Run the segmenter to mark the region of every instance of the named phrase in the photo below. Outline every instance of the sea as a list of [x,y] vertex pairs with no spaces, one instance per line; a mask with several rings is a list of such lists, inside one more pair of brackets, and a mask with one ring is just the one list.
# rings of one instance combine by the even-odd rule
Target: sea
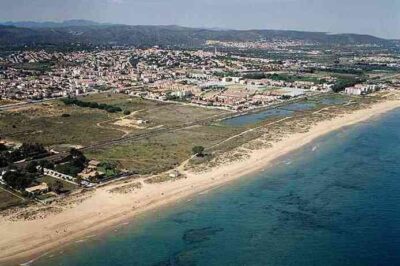
[[104,234],[81,239],[65,247],[47,253],[30,264],[43,266],[54,265],[76,266],[113,265],[205,265],[325,265],[400,265],[400,110],[396,110],[376,118],[335,131],[314,141],[300,149],[277,160],[272,167],[244,177],[220,187],[188,198],[173,205],[149,212],[137,217],[128,223],[120,224]]

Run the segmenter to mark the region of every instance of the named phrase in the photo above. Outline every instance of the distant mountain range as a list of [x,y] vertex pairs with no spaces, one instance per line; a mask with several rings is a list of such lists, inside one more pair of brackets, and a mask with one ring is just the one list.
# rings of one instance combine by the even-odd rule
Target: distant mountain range
[[0,45],[20,45],[55,44],[78,43],[96,45],[119,45],[152,46],[152,45],[192,47],[204,45],[207,40],[232,41],[254,41],[263,39],[268,40],[276,39],[297,40],[316,42],[320,44],[366,44],[391,45],[395,41],[383,39],[368,35],[352,34],[330,34],[322,32],[311,32],[276,30],[236,30],[192,28],[176,26],[137,26],[110,24],[105,24],[84,20],[70,20],[62,22],[8,22],[0,23]]
[[14,22],[10,21],[6,22],[0,22],[0,25],[9,26],[21,27],[26,28],[58,28],[62,27],[81,26],[91,26],[100,25],[100,23],[95,22],[88,20],[69,20],[61,22],[56,22],[48,21],[42,22],[26,21]]

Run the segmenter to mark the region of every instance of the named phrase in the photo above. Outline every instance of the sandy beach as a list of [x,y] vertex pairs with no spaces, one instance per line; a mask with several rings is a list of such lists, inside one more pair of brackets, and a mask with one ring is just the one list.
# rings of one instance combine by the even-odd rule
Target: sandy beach
[[[187,178],[174,181],[155,184],[144,184],[142,188],[128,193],[110,193],[111,189],[121,186],[126,186],[130,183],[117,182],[80,195],[72,195],[68,207],[61,212],[51,213],[46,215],[36,214],[37,219],[29,220],[20,219],[16,220],[10,220],[5,216],[0,218],[0,264],[12,265],[29,261],[38,257],[45,253],[74,241],[97,234],[127,221],[134,223],[134,216],[140,213],[158,208],[187,198],[194,195],[219,186],[225,183],[247,175],[253,172],[262,170],[271,165],[274,160],[307,144],[319,137],[335,130],[366,120],[394,109],[400,107],[400,100],[393,100],[375,104],[367,109],[359,110],[349,114],[342,115],[331,120],[320,122],[312,127],[308,132],[293,134],[276,143],[272,147],[253,151],[248,158],[213,168],[204,173],[184,172]],[[139,180],[127,181],[133,183]]]

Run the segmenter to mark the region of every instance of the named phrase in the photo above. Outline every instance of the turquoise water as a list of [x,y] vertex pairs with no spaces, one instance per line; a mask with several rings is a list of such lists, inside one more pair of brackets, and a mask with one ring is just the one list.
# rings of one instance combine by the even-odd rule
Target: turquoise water
[[79,243],[75,243],[61,251],[54,252],[37,261],[34,265],[245,265],[400,265],[400,111],[395,111],[381,118],[338,131],[322,138],[294,153],[280,159],[274,168],[233,182],[225,186],[181,202],[174,206],[146,214],[127,225],[117,227],[117,231]]

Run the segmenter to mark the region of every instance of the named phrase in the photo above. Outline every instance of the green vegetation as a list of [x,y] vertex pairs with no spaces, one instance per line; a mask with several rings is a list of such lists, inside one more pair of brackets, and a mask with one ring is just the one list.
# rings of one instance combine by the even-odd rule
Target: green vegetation
[[[98,109],[84,108],[73,106],[66,106],[57,101],[50,103],[37,105],[19,109],[18,112],[6,111],[0,113],[0,136],[12,140],[19,142],[34,143],[41,143],[45,146],[51,146],[60,145],[58,149],[62,149],[69,148],[73,145],[78,145],[87,146],[101,141],[105,141],[120,137],[123,133],[111,127],[99,127],[97,124],[117,117],[118,115],[104,112]],[[69,117],[63,116],[61,114],[69,114]]]
[[108,191],[111,193],[115,193],[124,194],[131,193],[131,192],[142,188],[142,183],[140,182],[135,182],[133,183],[119,187],[114,188]]
[[105,177],[108,178],[117,176],[120,172],[118,169],[118,164],[115,162],[103,162],[98,166],[97,170],[100,172],[103,172]]
[[105,110],[110,113],[122,112],[122,109],[119,107],[102,103],[100,104],[99,104],[96,102],[91,102],[81,101],[75,98],[65,98],[61,100],[65,105],[75,105],[81,107],[86,107],[96,109]]
[[[219,143],[232,136],[241,132],[246,129],[227,126],[215,125],[208,126],[196,126],[170,132],[155,134],[143,139],[132,141],[128,141],[124,143],[102,148],[91,150],[84,153],[88,158],[100,161],[107,161],[117,163],[119,169],[128,169],[131,173],[144,174],[158,173],[172,169],[191,156],[193,146],[197,146],[210,147]],[[244,138],[240,138],[235,142],[235,146],[243,143],[242,140],[248,140]]]
[[335,92],[339,92],[344,90],[345,88],[353,86],[363,81],[363,80],[356,78],[348,78],[344,79],[344,78],[342,79],[338,79],[338,80],[335,84],[332,89]]
[[13,150],[9,152],[8,150],[3,147],[2,146],[3,151],[0,151],[0,167],[5,167],[15,162],[25,159],[35,159],[40,158],[47,155],[48,153],[46,149],[45,149],[43,145],[37,143],[31,144],[27,143],[23,143],[18,149]]
[[142,110],[147,110],[152,109],[159,106],[167,105],[168,104],[156,101],[152,101],[136,97],[131,97],[125,94],[107,93],[100,93],[98,94],[93,94],[85,96],[78,97],[79,100],[92,102],[96,102],[100,104],[105,104],[109,105],[118,106],[125,110],[132,112]]
[[48,184],[49,187],[51,191],[53,191],[57,193],[65,193],[73,190],[77,188],[78,188],[78,186],[72,183],[62,180],[58,179],[48,176],[40,176],[36,181],[40,183],[44,182],[44,183]]
[[4,174],[3,179],[7,184],[9,186],[14,189],[19,190],[23,190],[31,185],[36,178],[35,174],[32,174],[24,171],[18,170],[12,170],[14,171],[9,171]]
[[162,183],[164,182],[177,180],[183,178],[185,178],[185,176],[181,176],[183,175],[177,177],[173,177],[167,174],[161,174],[163,175],[159,175],[148,178],[144,180],[144,182],[149,184]]
[[203,146],[194,146],[192,149],[192,153],[198,157],[203,157],[204,155],[203,153],[205,149]]
[[302,75],[280,74],[275,73],[273,74],[265,74],[264,77],[265,78],[271,79],[277,81],[293,82],[298,81],[313,82],[317,84],[321,84],[325,82],[325,80],[314,77]]
[[62,163],[58,164],[55,168],[55,170],[61,173],[75,177],[81,172],[84,170],[87,164],[87,160],[85,156],[84,156],[82,152],[76,149],[72,148],[69,155],[64,159]]
[[[6,138],[17,142],[36,143],[41,143],[47,147],[51,147],[59,151],[68,151],[70,147],[81,146],[89,146],[101,142],[105,142],[119,138],[127,133],[133,135],[137,132],[142,132],[147,129],[127,128],[113,124],[122,117],[120,113],[108,113],[96,108],[81,108],[75,105],[66,105],[57,100],[53,102],[45,103],[19,108],[18,112],[10,111],[0,112],[0,137]],[[165,127],[174,127],[210,118],[219,115],[223,116],[227,112],[219,110],[173,104],[162,103],[134,97],[134,98],[124,94],[113,94],[101,93],[78,98],[81,101],[96,102],[100,105],[103,104],[115,106],[120,106],[123,110],[131,112],[132,116],[134,111],[136,119],[141,119],[149,121],[150,127],[162,126]]]

